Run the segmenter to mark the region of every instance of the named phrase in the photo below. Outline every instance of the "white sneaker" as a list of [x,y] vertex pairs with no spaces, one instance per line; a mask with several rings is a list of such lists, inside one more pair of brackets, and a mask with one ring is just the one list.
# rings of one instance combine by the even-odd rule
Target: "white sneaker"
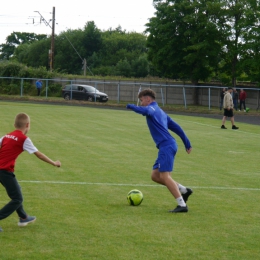
[[246,110],[243,111],[246,112]]

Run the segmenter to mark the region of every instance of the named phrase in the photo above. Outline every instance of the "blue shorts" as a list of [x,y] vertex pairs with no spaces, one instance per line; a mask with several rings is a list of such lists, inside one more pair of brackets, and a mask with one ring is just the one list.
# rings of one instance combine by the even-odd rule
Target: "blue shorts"
[[158,154],[158,157],[155,162],[153,166],[153,169],[157,169],[158,167],[159,172],[172,172],[174,163],[175,155],[177,151],[177,144],[171,144],[171,145],[160,147]]

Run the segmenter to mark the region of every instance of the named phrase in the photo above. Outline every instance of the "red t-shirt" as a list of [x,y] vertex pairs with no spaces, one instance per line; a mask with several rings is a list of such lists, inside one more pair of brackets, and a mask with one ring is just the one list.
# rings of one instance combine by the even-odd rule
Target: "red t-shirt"
[[0,170],[4,170],[10,172],[14,172],[15,163],[18,156],[25,150],[29,152],[30,154],[38,151],[38,150],[33,144],[31,140],[19,130],[16,130],[0,138]]

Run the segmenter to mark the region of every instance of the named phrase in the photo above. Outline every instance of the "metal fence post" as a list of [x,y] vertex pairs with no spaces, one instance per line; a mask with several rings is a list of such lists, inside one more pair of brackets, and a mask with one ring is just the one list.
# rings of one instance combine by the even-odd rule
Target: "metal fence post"
[[96,96],[97,86],[97,82],[95,82],[95,103],[96,101]]
[[70,88],[71,86],[70,91],[70,99],[72,99],[72,85],[73,81],[71,79],[71,84]]
[[48,78],[46,81],[46,92],[45,90],[46,94],[46,99],[48,96]]
[[161,87],[161,91],[162,103],[163,107],[164,105],[164,100],[163,91]]
[[186,102],[186,98],[185,87],[183,87],[183,93],[184,105],[186,109],[187,107]]
[[20,94],[22,98],[23,94],[23,77],[21,80],[21,94]]
[[140,84],[137,96],[137,107],[139,105],[139,101],[140,101],[138,97],[140,92],[141,92],[142,88],[142,85]]
[[117,93],[118,91],[117,103],[121,102],[120,101],[120,81],[118,84],[118,88]]
[[208,95],[209,103],[209,111],[211,107],[211,100],[210,99],[211,97],[210,92],[211,94],[211,89],[209,87],[208,91],[209,89],[208,93],[209,97]]
[[259,109],[260,104],[259,103],[259,97],[260,91],[258,91],[257,102],[257,107],[256,111],[260,110]]

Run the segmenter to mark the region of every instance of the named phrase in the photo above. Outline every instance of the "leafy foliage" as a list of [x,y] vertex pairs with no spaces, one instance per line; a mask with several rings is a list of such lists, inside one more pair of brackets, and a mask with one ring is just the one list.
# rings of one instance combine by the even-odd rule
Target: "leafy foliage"
[[34,33],[18,32],[14,32],[10,35],[8,36],[5,44],[1,44],[0,47],[0,60],[2,59],[6,60],[10,59],[13,54],[14,54],[16,47],[23,44],[29,44],[38,41],[40,41],[47,38],[47,36],[42,34],[38,35]]
[[138,78],[141,77],[146,77],[149,72],[149,65],[146,54],[141,56],[139,56],[139,57],[132,61],[132,68],[133,76]]
[[126,77],[130,77],[131,75],[131,66],[127,59],[123,59],[125,60],[121,60],[117,63],[116,68],[116,74],[118,75],[122,75]]
[[215,0],[211,1],[203,0],[199,1],[187,0],[154,0],[154,5],[157,11],[155,17],[152,17],[147,25],[147,32],[149,35],[147,40],[148,52],[148,58],[152,63],[156,70],[160,72],[163,76],[174,78],[189,78],[195,85],[200,80],[204,81],[208,78],[214,75],[220,78],[224,75],[225,81],[234,86],[236,85],[236,78],[245,73],[252,75],[252,79],[259,79],[259,51],[258,49],[260,36],[259,25],[260,14],[259,9],[259,1],[251,0],[234,1],[226,0]]
[[212,5],[205,1],[196,2],[198,1],[182,0],[172,1],[154,1],[157,12],[155,17],[151,18],[147,26],[147,31],[149,34],[147,41],[148,51],[148,58],[159,71],[165,76],[173,78],[187,78],[196,84],[200,80],[205,80],[211,75],[211,68],[216,62],[216,58],[220,50],[219,37],[219,33],[215,25],[210,19],[213,8],[214,9]]
[[0,62],[0,77],[12,77],[31,78],[50,78],[54,77],[55,73],[54,72],[46,71],[48,70],[44,67],[39,67],[37,68],[29,67],[23,64],[13,61],[3,61],[5,62]]
[[0,76],[3,77],[14,77],[19,75],[19,73],[20,69],[24,66],[20,64],[15,62],[10,63],[8,62],[2,62],[0,68]]
[[[82,61],[87,60],[87,75],[108,76],[145,77],[149,75],[177,79],[189,80],[194,84],[213,78],[219,80],[223,83],[235,86],[237,79],[260,82],[260,57],[259,53],[260,33],[259,25],[260,15],[260,3],[256,0],[211,0],[153,0],[156,11],[155,16],[150,18],[145,34],[123,31],[121,26],[104,31],[99,30],[93,21],[87,22],[83,29],[65,31],[55,36],[55,42],[53,68],[56,72],[77,75],[82,75],[84,70]],[[23,33],[15,32],[8,36],[5,44],[0,45],[0,60],[6,60],[17,61],[29,67],[49,69],[49,51],[51,43],[51,38],[44,35],[36,35],[32,33]],[[21,76],[29,75],[28,69],[24,69]],[[8,71],[4,74],[13,74]]]
[[[71,74],[83,74],[83,60],[86,59],[88,68],[101,75],[118,75],[122,70],[124,75],[139,75],[141,72],[133,72],[132,63],[136,64],[141,55],[143,61],[147,57],[142,55],[146,53],[146,36],[135,32],[127,33],[119,27],[114,30],[104,31],[99,30],[93,21],[87,23],[83,29],[72,30],[68,30],[55,37],[54,60],[53,64],[56,71]],[[2,60],[6,52],[9,52],[8,58],[35,68],[42,66],[48,69],[49,65],[48,55],[51,43],[51,38],[44,38],[40,40],[34,41],[30,38],[26,41],[17,41],[15,35],[12,35],[12,45],[5,44],[6,51],[2,53]],[[147,67],[148,62],[140,75],[147,76],[149,70]],[[129,63],[129,66],[125,68],[119,68],[126,59]]]
[[[252,1],[245,0],[237,1],[228,1],[226,0],[221,2],[221,8],[220,21],[218,28],[222,33],[222,51],[220,57],[222,63],[220,67],[220,72],[223,72],[230,76],[232,86],[236,86],[236,79],[244,72],[246,72],[252,76],[251,80],[259,79],[259,76],[254,77],[255,73],[260,76],[258,68],[259,60],[259,47],[260,32],[259,28],[260,10],[260,6],[259,1],[252,0]],[[251,72],[253,68],[255,72]]]

